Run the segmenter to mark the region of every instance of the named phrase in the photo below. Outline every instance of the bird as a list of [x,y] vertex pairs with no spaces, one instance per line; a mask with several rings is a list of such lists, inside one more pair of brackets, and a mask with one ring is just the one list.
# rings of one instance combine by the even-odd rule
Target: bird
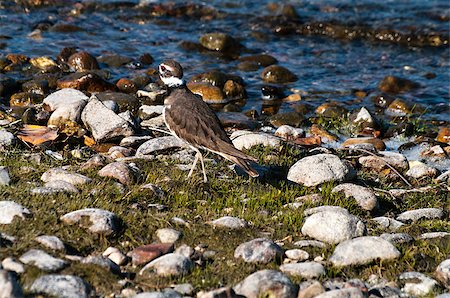
[[169,95],[165,98],[164,103],[163,117],[166,125],[170,133],[188,144],[196,153],[192,166],[186,179],[191,177],[199,159],[202,167],[204,183],[208,181],[206,173],[202,154],[200,150],[205,150],[216,154],[236,164],[252,177],[258,177],[259,173],[254,168],[251,164],[256,164],[257,160],[235,148],[216,115],[200,96],[193,93],[188,89],[183,78],[183,68],[177,61],[171,59],[161,62],[158,68],[159,75],[161,80],[168,89]]

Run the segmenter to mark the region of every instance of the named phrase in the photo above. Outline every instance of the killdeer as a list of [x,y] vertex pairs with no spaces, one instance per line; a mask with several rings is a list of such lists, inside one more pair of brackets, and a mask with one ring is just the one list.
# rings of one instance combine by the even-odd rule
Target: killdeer
[[256,162],[256,159],[243,153],[234,147],[231,141],[221,125],[219,120],[215,114],[200,96],[194,94],[187,88],[183,79],[183,70],[180,64],[173,60],[166,60],[159,65],[159,74],[162,81],[168,88],[170,92],[169,96],[164,100],[164,119],[167,127],[172,134],[189,144],[192,149],[196,151],[195,158],[187,178],[190,178],[199,159],[202,167],[204,182],[207,182],[207,178],[204,165],[203,156],[200,149],[209,151],[219,155],[236,164],[252,177],[259,176],[258,172],[251,166],[251,162]]

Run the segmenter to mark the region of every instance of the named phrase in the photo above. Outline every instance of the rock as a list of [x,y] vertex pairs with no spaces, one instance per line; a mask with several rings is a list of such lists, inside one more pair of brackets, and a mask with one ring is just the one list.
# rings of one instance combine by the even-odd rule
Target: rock
[[181,284],[178,284],[173,286],[173,290],[182,295],[187,296],[192,296],[194,292],[194,287],[189,283],[185,283]]
[[25,271],[25,269],[22,263],[11,257],[6,257],[1,263],[1,267],[5,270],[12,271],[18,274],[24,273]]
[[171,289],[166,289],[162,292],[143,292],[136,295],[132,296],[132,298],[182,298],[182,296],[178,294],[178,293]]
[[99,66],[97,61],[96,58],[87,52],[80,52],[72,54],[68,59],[68,63],[74,70],[78,72],[82,71],[99,69]]
[[316,281],[306,281],[299,284],[299,290],[297,298],[312,298],[317,296],[325,292],[325,288],[322,286],[320,282]]
[[188,83],[187,87],[191,90],[191,92],[200,96],[205,102],[213,104],[218,104],[227,103],[230,99],[226,99],[222,91],[219,87],[211,85],[212,84],[202,83]]
[[116,68],[129,63],[133,61],[134,60],[128,57],[116,54],[106,54],[98,57],[97,58],[98,62],[106,64],[111,67]]
[[147,141],[154,138],[151,136],[129,136],[131,137],[126,137],[121,140],[120,145],[120,146],[129,147],[135,148],[141,145]]
[[347,115],[348,111],[343,107],[334,102],[330,102],[332,103],[324,103],[318,107],[316,109],[316,114],[325,118],[338,119],[342,119],[346,115]]
[[372,170],[378,172],[380,172],[388,168],[387,163],[396,169],[400,171],[407,170],[409,166],[406,157],[402,154],[394,152],[386,151],[379,151],[380,156],[363,156],[358,159],[359,163],[364,167]]
[[420,179],[426,177],[434,177],[438,174],[436,169],[425,164],[421,162],[417,161],[418,162],[410,162],[409,165],[409,169],[405,174],[406,176],[411,177],[416,179]]
[[272,240],[264,238],[259,238],[246,242],[242,243],[235,249],[234,256],[236,258],[242,258],[245,262],[254,263],[261,263],[265,264],[270,262],[275,261],[280,259],[283,253],[281,248],[276,244]]
[[403,226],[404,226],[404,223],[401,222],[391,218],[385,217],[377,217],[371,219],[374,221],[380,226],[385,229],[390,229],[388,230],[394,231],[398,229]]
[[332,193],[336,193],[343,192],[346,198],[353,197],[361,208],[365,210],[371,211],[378,208],[378,201],[375,195],[371,189],[361,186],[349,183],[345,183],[337,186],[333,188]]
[[90,256],[83,258],[81,261],[82,264],[91,264],[99,266],[111,272],[116,274],[120,274],[120,267],[115,263],[108,258],[101,256]]
[[11,224],[15,216],[25,219],[25,217],[31,216],[31,212],[26,208],[25,208],[21,205],[12,201],[0,201],[0,224]]
[[210,222],[210,224],[214,227],[234,229],[240,229],[248,227],[248,223],[246,221],[239,218],[229,216],[225,216]]
[[333,244],[342,242],[342,241],[361,236],[365,234],[365,224],[358,218],[348,213],[346,209],[341,210],[327,210],[315,213],[306,218],[305,222],[301,230],[303,234],[318,240]]
[[441,238],[450,237],[450,233],[448,232],[430,232],[428,233],[424,233],[419,236],[419,239],[424,239],[422,240],[430,239]]
[[73,185],[82,185],[88,183],[89,183],[93,180],[81,174],[69,172],[66,170],[62,168],[51,168],[41,175],[41,180],[48,183],[50,182],[59,181],[64,181]]
[[141,276],[146,270],[152,269],[157,275],[164,276],[176,276],[188,274],[193,268],[193,264],[190,259],[182,255],[174,253],[170,253],[162,256],[152,261],[143,267],[139,273]]
[[412,210],[404,212],[397,216],[397,220],[401,221],[402,222],[413,222],[424,219],[439,219],[443,218],[444,214],[442,209],[434,208],[424,208],[420,209]]
[[198,292],[196,297],[199,298],[236,298],[238,297],[232,288],[228,287],[223,287],[221,288],[206,292],[202,291]]
[[36,105],[41,103],[44,97],[40,94],[38,94],[27,92],[21,92],[11,95],[10,102],[9,102],[11,107],[33,107]]
[[115,90],[116,86],[106,81],[96,73],[88,72],[76,72],[78,73],[73,73],[65,76],[57,80],[56,84],[58,89],[71,88],[86,91],[91,93],[96,92],[101,92],[111,90]]
[[33,265],[44,271],[56,271],[60,270],[68,265],[66,261],[54,257],[41,250],[33,249],[29,249],[26,253],[22,255],[19,259],[22,263],[29,265]]
[[449,288],[450,286],[450,259],[447,259],[443,261],[437,266],[435,273],[436,277],[445,287]]
[[356,138],[350,138],[344,141],[341,146],[344,148],[360,148],[364,149],[364,145],[372,145],[376,150],[381,151],[386,149],[386,145],[385,144],[381,139],[370,137],[360,137]]
[[127,262],[128,258],[118,249],[114,247],[108,247],[102,254],[102,256],[107,258],[116,264],[120,266],[125,265]]
[[55,61],[49,57],[34,57],[36,58],[31,58],[29,61],[31,65],[32,65],[35,67],[45,71],[57,67],[57,65]]
[[83,164],[82,163],[81,169],[83,170],[94,169],[96,168],[105,166],[107,162],[107,158],[102,155],[97,154],[93,156]]
[[287,68],[277,65],[271,65],[265,68],[264,68],[261,74],[261,77],[265,82],[270,83],[285,83],[294,82],[298,80],[298,77],[289,70]]
[[305,216],[309,216],[316,213],[323,212],[329,212],[327,211],[334,212],[340,212],[345,214],[349,214],[348,210],[342,207],[336,206],[324,205],[322,206],[305,209],[303,213],[304,213]]
[[44,293],[44,294],[60,298],[88,298],[91,292],[90,287],[84,280],[79,277],[70,275],[45,275],[36,279],[32,284],[28,290],[32,293]]
[[232,140],[233,144],[236,148],[240,150],[245,149],[249,149],[254,146],[261,145],[268,147],[278,147],[280,144],[280,139],[272,135],[264,133],[257,133],[246,131],[238,131],[233,132],[230,138]]
[[116,179],[121,183],[125,185],[129,185],[136,182],[137,178],[137,173],[127,164],[123,162],[114,162],[107,165],[101,169],[97,174],[101,177],[110,177]]
[[210,50],[215,51],[224,52],[231,51],[235,51],[238,47],[239,49],[239,43],[233,38],[230,35],[222,33],[215,32],[213,33],[207,33],[201,36],[199,41],[202,46]]
[[275,132],[275,136],[277,136],[286,140],[294,140],[305,136],[305,133],[303,129],[299,128],[295,128],[291,126],[287,125],[281,125]]
[[49,125],[56,125],[63,121],[70,120],[76,122],[80,120],[81,112],[87,103],[89,98],[82,92],[78,90],[70,88],[65,89],[59,90],[49,95],[43,100],[44,107],[48,112],[53,112],[49,120]]
[[385,260],[398,258],[400,256],[400,252],[389,242],[379,237],[369,236],[365,236],[341,242],[341,243],[337,245],[330,259],[334,266],[344,266],[366,264],[377,259]]
[[[120,224],[119,219],[114,213],[101,209],[91,208],[87,208],[68,213],[62,216],[60,220],[67,224],[73,224],[77,223],[81,226],[88,229],[90,232],[95,233],[109,235],[119,231]],[[90,220],[84,220],[87,216]]]
[[174,136],[166,136],[162,137],[154,138],[147,141],[138,148],[136,152],[136,157],[141,157],[146,155],[155,154],[158,152],[175,148],[184,147],[188,145],[183,141]]
[[241,84],[232,80],[227,80],[224,85],[223,88],[223,92],[227,98],[231,99],[232,100],[241,100],[247,98],[247,93],[244,86]]
[[142,105],[139,109],[138,114],[139,118],[143,120],[147,120],[163,114],[164,108],[164,106],[162,105],[155,105],[151,106],[147,105]]
[[450,144],[450,128],[448,127],[440,127],[439,131],[438,132],[438,136],[437,134],[436,140],[443,143],[447,143]]
[[256,55],[244,56],[239,58],[240,61],[245,62],[249,62],[258,66],[266,67],[271,65],[277,63],[277,61],[273,56],[265,54],[258,54]]
[[435,280],[429,277],[422,273],[416,272],[405,272],[400,274],[398,278],[400,282],[404,282],[404,288],[403,286],[402,291],[410,295],[415,296],[423,296],[431,294],[438,284]]
[[421,108],[417,106],[416,105],[397,98],[391,103],[389,105],[385,111],[385,114],[392,117],[401,117],[413,114],[416,110]]
[[322,264],[315,262],[305,262],[303,263],[292,263],[284,264],[280,266],[280,270],[284,273],[288,275],[300,277],[307,279],[318,278],[321,276],[325,275],[325,270]]
[[223,127],[231,127],[235,129],[255,129],[259,125],[257,121],[250,118],[244,114],[243,114],[239,112],[218,112],[217,115]]
[[311,186],[316,186],[323,183],[333,181],[342,181],[351,179],[354,175],[354,171],[352,167],[340,160],[337,156],[330,154],[319,154],[311,156],[305,157],[295,163],[289,170],[287,177],[288,180],[297,183],[310,187]]
[[46,183],[43,187],[34,188],[31,192],[34,194],[43,195],[50,195],[63,192],[70,193],[79,193],[78,189],[72,184],[68,182],[61,180],[53,180],[55,181],[50,181]]
[[140,105],[138,98],[134,95],[122,93],[122,92],[105,91],[103,92],[99,92],[94,96],[100,101],[106,106],[107,106],[108,101],[112,106],[117,107],[117,111],[115,108],[109,108],[114,111],[121,113],[125,112],[130,111],[134,114],[137,112]]
[[263,297],[292,298],[297,296],[297,287],[281,272],[273,270],[260,270],[248,276],[242,281],[235,286],[233,288],[236,294],[250,298]]
[[152,244],[140,246],[136,248],[131,252],[130,256],[134,265],[139,265],[147,263],[165,254],[173,252],[174,248],[173,243],[162,243],[160,244]]
[[19,298],[24,297],[24,295],[21,287],[14,273],[9,271],[0,269],[0,290],[1,288],[0,297],[3,298]]
[[300,126],[301,122],[303,121],[303,117],[299,114],[296,112],[287,112],[285,113],[279,113],[272,116],[269,119],[270,124],[274,126],[275,127],[280,127],[284,125],[287,125],[296,127]]
[[326,129],[319,125],[315,124],[313,124],[310,129],[310,134],[314,136],[319,136],[321,141],[326,142],[324,143],[336,142],[340,139],[339,138],[338,136],[327,131]]
[[8,168],[4,166],[0,166],[0,186],[6,186],[10,184],[11,179],[10,177]]
[[380,238],[382,238],[392,243],[393,244],[398,244],[411,242],[414,240],[413,237],[406,233],[394,233],[390,234],[388,233],[384,233],[380,235]]
[[174,243],[180,239],[181,239],[182,235],[182,233],[181,232],[174,229],[168,228],[161,228],[163,229],[158,229],[156,232],[156,236],[161,243]]
[[55,236],[46,235],[42,235],[37,237],[36,236],[35,241],[36,241],[42,245],[53,250],[62,251],[66,250],[65,249],[64,243],[57,237]]
[[3,129],[0,129],[0,150],[2,150],[6,147],[8,147],[14,145],[16,140],[15,136],[11,133]]
[[36,77],[36,78],[29,81],[23,83],[22,86],[22,90],[27,93],[32,94],[39,95],[38,99],[39,98],[44,98],[42,97],[50,92],[50,88],[54,89],[56,82],[56,77],[40,76]]
[[86,127],[91,131],[94,138],[97,142],[103,142],[116,139],[122,137],[126,137],[132,135],[134,132],[130,123],[109,109],[93,95],[81,114],[81,118]]
[[328,291],[319,295],[315,296],[315,298],[365,298],[365,296],[361,291],[360,289],[353,287],[349,288],[339,289]]
[[410,91],[410,90],[418,88],[420,85],[410,80],[394,76],[387,76],[379,83],[378,87],[381,91],[389,93],[397,94],[398,93]]
[[325,243],[321,242],[322,241],[312,240],[298,240],[300,241],[296,241],[293,245],[299,247],[313,247],[324,248],[326,247]]
[[300,249],[288,249],[290,250],[286,250],[285,253],[286,257],[292,260],[300,261],[304,261],[308,259],[309,258],[309,254],[305,251]]

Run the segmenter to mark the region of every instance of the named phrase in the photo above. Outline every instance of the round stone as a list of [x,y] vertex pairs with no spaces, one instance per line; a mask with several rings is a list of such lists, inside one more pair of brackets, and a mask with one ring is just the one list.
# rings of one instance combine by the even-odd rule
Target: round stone
[[284,264],[280,266],[280,270],[284,273],[288,275],[301,277],[307,279],[318,278],[321,276],[325,275],[325,270],[322,264],[315,262],[305,262],[303,263],[294,263]]
[[297,288],[286,275],[278,271],[272,270],[260,270],[250,275],[233,287],[234,290],[237,295],[248,297],[269,297],[286,298],[297,297]]
[[268,263],[281,258],[283,252],[281,248],[276,244],[272,240],[264,238],[258,238],[241,244],[235,249],[234,256],[236,258],[242,258],[245,262],[254,263]]

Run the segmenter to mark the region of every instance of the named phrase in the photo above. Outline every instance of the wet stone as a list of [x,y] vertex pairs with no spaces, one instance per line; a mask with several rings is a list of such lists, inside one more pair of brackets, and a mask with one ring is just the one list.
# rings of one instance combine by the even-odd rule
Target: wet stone
[[336,193],[343,192],[346,198],[350,198],[350,197],[354,198],[360,207],[365,210],[371,211],[378,208],[378,201],[375,195],[371,189],[361,186],[349,183],[345,183],[337,186],[333,188],[332,193]]
[[54,250],[60,251],[64,251],[65,250],[65,246],[63,242],[57,236],[43,235],[42,235],[35,238],[35,241],[48,248]]
[[52,168],[43,173],[41,177],[41,180],[48,183],[50,182],[59,181],[64,181],[71,184],[75,186],[79,185],[83,185],[91,182],[93,180],[81,174],[75,173],[70,172],[62,168]]
[[418,209],[414,210],[406,211],[402,213],[397,216],[397,220],[404,222],[414,222],[419,220],[430,219],[439,219],[443,218],[444,214],[443,210],[442,209],[434,208],[421,208],[423,209]]
[[303,121],[303,117],[299,114],[296,112],[288,112],[286,113],[282,113],[276,114],[270,117],[269,121],[272,126],[279,127],[285,125],[296,127],[300,126],[301,122]]
[[308,259],[309,258],[309,254],[305,251],[300,249],[288,249],[290,250],[286,250],[285,253],[286,257],[292,260],[300,261],[304,261]]
[[414,240],[413,237],[406,233],[396,233],[388,234],[390,233],[385,233],[380,235],[380,238],[382,238],[394,244],[408,243],[413,241]]
[[187,87],[191,90],[191,92],[195,94],[200,95],[203,100],[204,101],[208,103],[214,104],[215,103],[219,104],[228,102],[229,100],[230,99],[226,99],[223,93],[221,88],[205,83],[188,83]]
[[442,127],[439,129],[438,136],[436,138],[437,141],[445,143],[449,143],[450,145],[450,128],[448,127]]
[[180,239],[181,239],[183,233],[174,229],[168,228],[161,228],[163,229],[158,229],[155,234],[156,234],[156,236],[161,243],[174,243]]
[[322,264],[315,262],[305,262],[301,263],[296,263],[284,264],[280,266],[280,270],[287,275],[301,277],[307,279],[318,278],[321,276],[325,275],[325,270]]
[[271,65],[277,63],[277,60],[273,56],[265,54],[259,54],[255,55],[245,56],[239,58],[240,61],[245,62],[249,62],[254,64],[258,66],[266,67]]
[[360,219],[350,214],[344,209],[342,210],[326,210],[315,213],[308,217],[306,219],[301,230],[303,234],[315,239],[332,244],[337,243],[356,237],[364,235],[365,231],[365,225]]
[[410,91],[410,90],[418,88],[420,85],[417,83],[407,79],[394,76],[387,76],[379,83],[378,87],[381,91],[389,93],[397,94],[398,93]]
[[388,229],[392,231],[395,231],[401,227],[405,224],[401,222],[391,218],[385,217],[377,217],[371,219],[376,222],[379,226],[385,229]]
[[293,182],[307,186],[316,186],[323,183],[333,181],[342,181],[351,179],[355,175],[353,168],[349,165],[340,160],[337,156],[330,154],[318,154],[316,155],[310,156],[303,158],[295,163],[289,170],[287,179]]
[[87,52],[80,52],[72,54],[68,59],[68,63],[74,70],[78,72],[82,71],[99,69],[99,66],[97,61],[96,58]]
[[297,296],[297,288],[286,275],[278,271],[272,270],[260,270],[248,276],[242,281],[235,286],[233,288],[236,294],[247,297],[266,297],[289,298]]
[[404,284],[402,291],[410,295],[417,296],[422,296],[429,295],[439,284],[433,279],[422,273],[416,272],[405,272],[400,274],[398,278],[400,282],[403,282]]
[[142,269],[139,273],[141,276],[145,271],[151,270],[158,275],[163,276],[176,276],[188,274],[192,270],[194,266],[190,259],[182,255],[174,253],[170,253],[162,256],[152,261],[142,268]]
[[413,114],[419,107],[416,105],[412,103],[399,99],[395,99],[392,103],[391,102],[385,111],[386,115],[394,117],[401,116],[405,116]]
[[216,33],[209,33],[205,34],[200,37],[200,44],[204,47],[210,50],[215,51],[223,52],[228,51],[232,51],[236,50],[239,46],[239,43],[233,38],[230,35],[222,33],[214,32]]
[[155,154],[161,151],[163,151],[176,148],[185,147],[186,143],[174,136],[166,136],[162,137],[154,138],[147,141],[140,146],[139,147],[136,152],[136,157],[141,157],[146,155]]
[[298,77],[289,70],[287,68],[277,65],[271,65],[265,68],[264,68],[261,74],[261,77],[265,82],[270,83],[285,83],[294,82],[298,80]]
[[347,114],[347,110],[343,107],[339,105],[336,103],[325,103],[316,108],[316,114],[321,116],[325,118],[337,119],[342,118]]
[[12,201],[0,201],[0,224],[11,224],[15,216],[24,219],[32,214],[30,212],[28,209],[17,203]]
[[4,166],[0,166],[0,187],[2,186],[6,186],[10,184],[11,179],[10,177],[8,168]]
[[62,216],[60,220],[67,224],[73,224],[77,223],[83,227],[87,228],[90,232],[98,234],[103,234],[108,235],[119,231],[119,218],[113,213],[105,210],[93,208],[87,208],[68,213]]
[[248,227],[248,223],[246,221],[236,217],[226,216],[220,218],[210,222],[210,224],[214,227],[224,228],[235,229],[240,229]]
[[123,92],[103,91],[105,92],[100,92],[95,95],[96,98],[106,105],[110,101],[113,106],[117,106],[117,111],[114,107],[112,110],[120,113],[128,111],[132,111],[133,113],[137,112],[140,104],[138,98],[131,94],[121,93]]
[[450,285],[450,259],[447,259],[443,261],[437,266],[435,273],[437,279],[442,282],[442,284],[448,288]]
[[[1,267],[5,270],[12,271],[18,274],[24,273],[25,271],[25,269],[22,263],[11,257],[6,257],[1,263]],[[0,288],[2,288],[1,285]]]
[[127,64],[133,61],[134,60],[128,57],[116,54],[106,54],[98,57],[97,56],[97,60],[98,62],[106,64],[111,67],[119,67],[123,65]]
[[147,263],[165,254],[173,252],[174,248],[173,243],[163,243],[159,244],[151,244],[137,247],[129,254],[132,259],[132,263],[135,265],[139,265]]
[[111,90],[115,90],[116,86],[106,81],[99,75],[95,73],[91,72],[76,72],[78,73],[73,73],[65,76],[57,80],[56,84],[58,89],[71,88],[84,91],[91,92],[101,92]]
[[385,260],[398,258],[400,256],[400,252],[389,242],[379,237],[370,236],[366,236],[344,241],[337,245],[330,259],[334,266],[344,266],[366,264],[377,259]]
[[41,250],[31,249],[25,253],[18,259],[23,263],[29,265],[33,265],[44,271],[57,271],[63,268],[69,264],[65,261],[54,257]]
[[248,131],[238,131],[233,132],[230,138],[232,140],[233,144],[236,148],[240,150],[245,149],[249,149],[254,146],[261,145],[268,147],[276,147],[280,145],[281,140],[277,137],[270,134],[262,133],[256,133]]
[[127,164],[123,162],[114,162],[107,165],[101,169],[98,173],[99,177],[110,177],[116,179],[121,183],[125,185],[129,185],[135,182],[136,182],[137,174],[134,169]]
[[44,293],[44,294],[60,298],[88,298],[90,293],[90,287],[84,280],[79,277],[70,275],[45,275],[36,279],[32,284],[29,289],[30,293]]
[[258,238],[241,244],[235,249],[234,256],[236,259],[242,258],[245,262],[254,263],[263,263],[265,264],[281,258],[283,252],[281,248],[276,244],[272,240],[264,238]]
[[24,297],[23,291],[17,278],[13,272],[8,272],[10,271],[0,269],[0,281],[1,297],[8,298],[19,298]]
[[11,107],[31,107],[42,102],[43,98],[44,98],[43,95],[33,93],[25,92],[20,92],[12,95],[9,102]]

